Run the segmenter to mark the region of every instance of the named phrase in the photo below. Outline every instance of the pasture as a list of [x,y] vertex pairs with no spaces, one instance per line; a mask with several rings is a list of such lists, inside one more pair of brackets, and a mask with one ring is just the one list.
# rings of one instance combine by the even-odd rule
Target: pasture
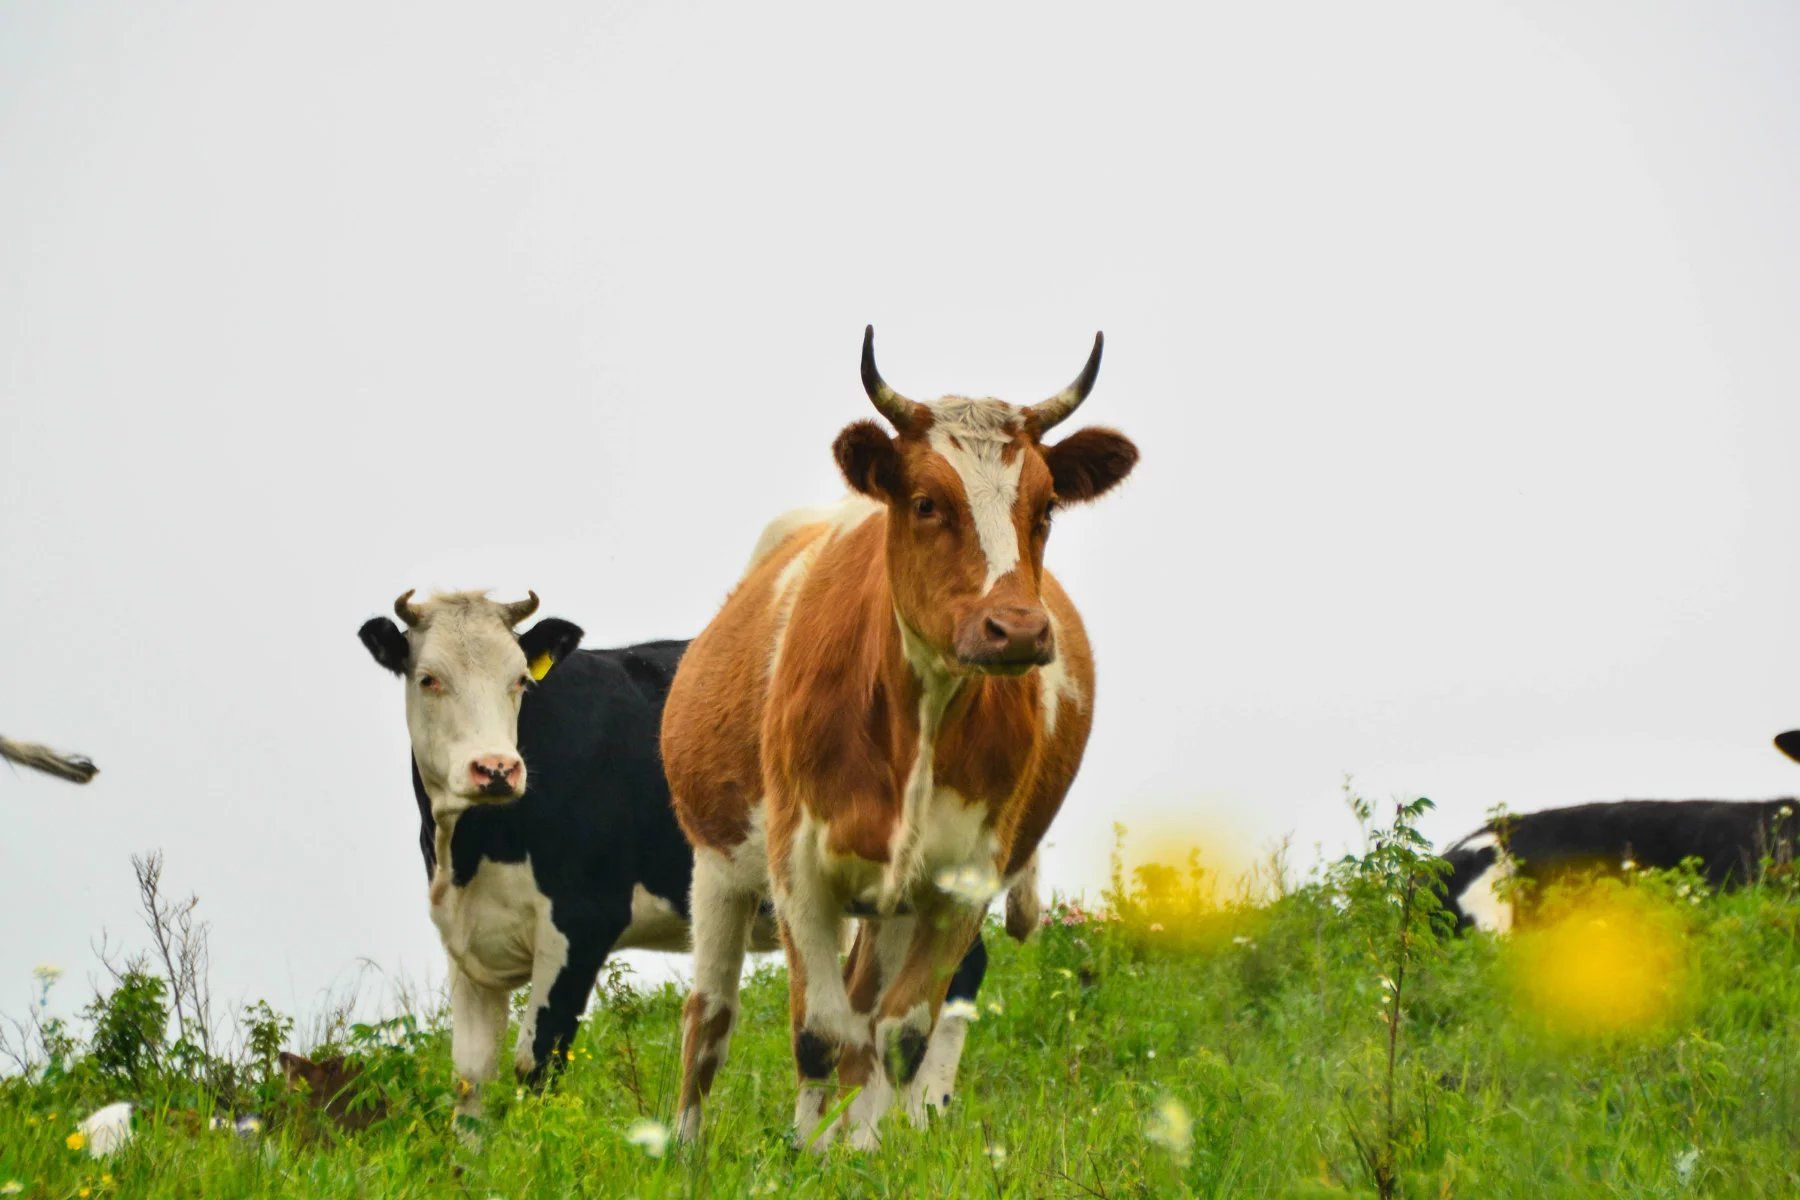
[[[236,1111],[255,1104],[268,1124],[259,1140],[190,1130],[179,1112],[223,1103],[195,1083],[196,1067],[162,1042],[136,1047],[115,1001],[98,1030],[73,1031],[57,1062],[0,1082],[0,1189],[22,1196],[982,1196],[1005,1197],[1269,1196],[1792,1196],[1800,1186],[1800,917],[1791,870],[1775,864],[1752,889],[1713,896],[1689,873],[1645,873],[1544,894],[1542,927],[1509,939],[1438,936],[1414,804],[1370,832],[1366,852],[1294,875],[1276,857],[1254,881],[1219,888],[1198,862],[1120,870],[1100,905],[1061,903],[1023,946],[992,929],[993,961],[950,1115],[925,1133],[890,1118],[876,1152],[798,1153],[788,1145],[794,1083],[783,971],[764,965],[746,981],[743,1015],[698,1153],[665,1139],[678,1085],[680,992],[607,975],[559,1082],[540,1096],[503,1081],[490,1087],[478,1151],[451,1131],[454,1084],[439,1012],[335,1030],[388,1110],[369,1130],[344,1135],[263,1074],[270,1032],[238,1056]],[[125,1095],[176,1115],[148,1116],[125,1151],[100,1162],[68,1144],[81,1116]]]

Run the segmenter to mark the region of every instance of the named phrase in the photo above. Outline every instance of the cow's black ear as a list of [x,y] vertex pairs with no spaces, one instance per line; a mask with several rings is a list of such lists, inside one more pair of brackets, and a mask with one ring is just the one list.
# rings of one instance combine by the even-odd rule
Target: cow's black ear
[[1800,761],[1800,730],[1791,730],[1780,734],[1774,738],[1774,744],[1783,753],[1791,759]]
[[526,656],[530,672],[534,679],[542,680],[554,666],[565,658],[577,648],[583,636],[583,630],[571,622],[558,618],[545,618],[520,636],[520,644]]
[[391,619],[376,616],[365,622],[359,630],[359,639],[379,665],[397,674],[404,674],[410,652],[405,636]]

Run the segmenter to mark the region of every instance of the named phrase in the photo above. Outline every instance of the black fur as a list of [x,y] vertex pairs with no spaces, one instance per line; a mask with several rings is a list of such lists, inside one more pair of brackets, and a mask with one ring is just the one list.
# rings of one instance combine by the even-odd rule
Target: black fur
[[392,620],[384,617],[374,617],[363,624],[358,633],[359,639],[378,664],[397,675],[404,674],[409,654],[409,647],[405,636]]
[[[1507,817],[1503,829],[1492,822],[1465,838],[1444,855],[1451,869],[1444,886],[1447,906],[1456,914],[1459,929],[1472,923],[1459,905],[1460,896],[1499,858],[1496,847],[1469,848],[1466,843],[1491,835],[1505,845],[1521,878],[1541,884],[1571,871],[1594,870],[1616,874],[1627,857],[1641,868],[1662,869],[1676,867],[1689,858],[1698,859],[1701,875],[1716,888],[1732,887],[1750,880],[1764,855],[1780,858],[1792,856],[1795,817],[1779,818],[1779,809],[1796,804],[1792,799],[1757,802],[1632,800],[1588,804]],[[1520,898],[1528,903],[1530,888]]]

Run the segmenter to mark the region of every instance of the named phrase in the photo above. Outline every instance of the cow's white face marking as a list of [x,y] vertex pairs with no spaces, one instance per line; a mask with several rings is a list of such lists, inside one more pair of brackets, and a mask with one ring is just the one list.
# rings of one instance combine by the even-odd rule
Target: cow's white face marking
[[[495,756],[516,761],[518,717],[523,690],[530,682],[525,656],[506,619],[504,607],[473,592],[437,596],[419,606],[425,618],[407,634],[410,652],[405,698],[407,722],[414,757],[438,818],[456,815],[483,798],[469,770],[474,761]],[[514,793],[525,791],[525,769],[521,764]]]
[[1001,401],[945,398],[930,405],[934,420],[927,434],[928,444],[956,470],[965,493],[973,525],[986,562],[987,573],[981,594],[986,595],[1003,576],[1017,568],[1021,558],[1020,536],[1013,516],[1018,497],[1023,455],[1004,453],[1014,444],[1021,418],[1016,408]]

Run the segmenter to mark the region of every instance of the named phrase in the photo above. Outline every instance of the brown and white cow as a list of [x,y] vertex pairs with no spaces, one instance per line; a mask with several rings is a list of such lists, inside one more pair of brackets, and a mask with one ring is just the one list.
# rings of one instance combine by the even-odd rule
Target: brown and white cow
[[[948,1099],[946,1075],[933,1061],[960,1053],[960,1038],[933,1034],[950,976],[976,933],[989,899],[1025,871],[1074,778],[1090,728],[1095,673],[1080,615],[1042,562],[1054,508],[1099,497],[1132,470],[1138,451],[1121,433],[1090,427],[1051,445],[1042,439],[1086,398],[1098,373],[1102,338],[1074,384],[1034,407],[957,396],[920,404],[894,393],[875,370],[871,329],[865,335],[861,375],[871,401],[898,433],[861,420],[839,433],[834,456],[855,494],[836,507],[791,513],[770,525],[745,576],[681,663],[665,711],[661,744],[678,818],[696,849],[692,904],[696,982],[685,1011],[680,1133],[698,1135],[701,1104],[727,1051],[747,930],[761,896],[772,891],[789,965],[794,1050],[800,1083],[795,1136],[822,1147],[838,1130],[818,1130],[833,1069],[844,1088],[862,1088],[843,1120],[853,1145],[874,1145],[877,1124],[898,1093],[915,1121]],[[865,917],[847,967],[839,968],[839,930],[846,916]]]

